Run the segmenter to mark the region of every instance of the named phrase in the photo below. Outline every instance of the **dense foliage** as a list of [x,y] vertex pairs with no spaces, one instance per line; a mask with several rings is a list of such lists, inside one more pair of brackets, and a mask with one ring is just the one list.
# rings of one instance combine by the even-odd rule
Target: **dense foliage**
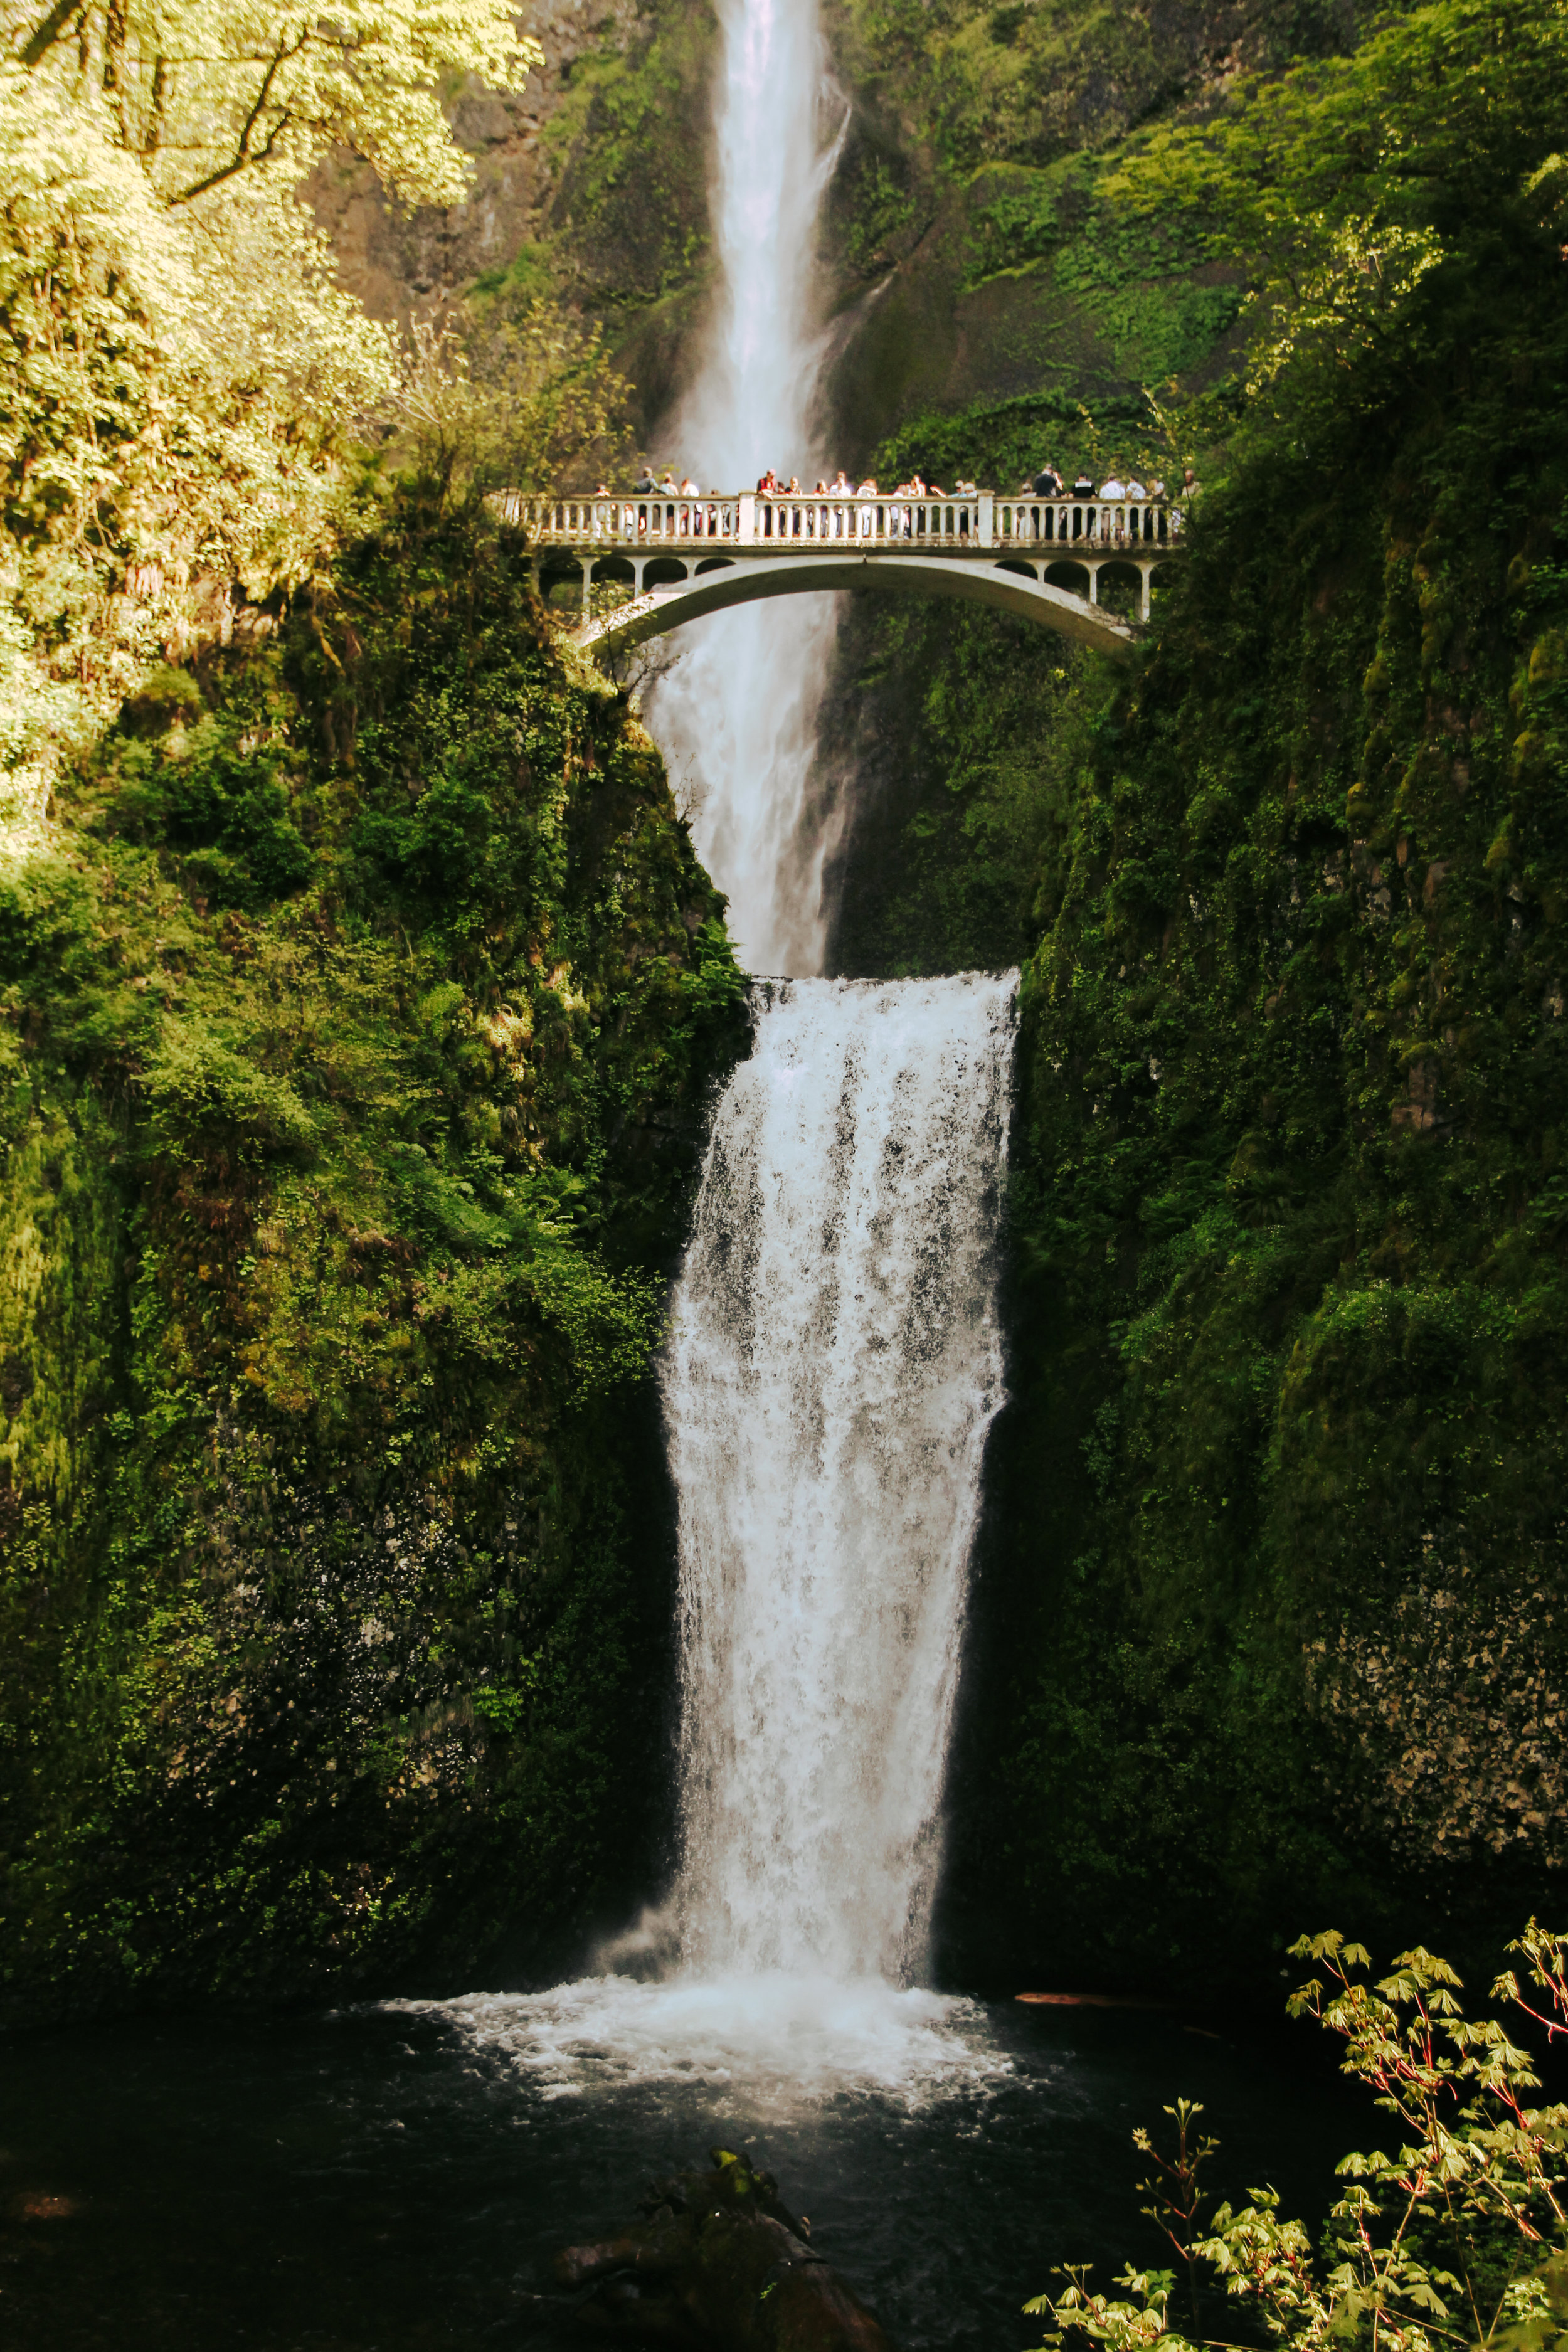
[[614,1873],[657,1833],[669,1556],[643,1379],[714,1057],[733,1052],[741,992],[715,898],[672,806],[661,762],[620,695],[552,651],[516,556],[481,518],[414,488],[365,505],[362,534],[274,638],[153,676],[68,784],[48,844],[8,863],[0,890],[5,1149],[0,1303],[0,1753],[6,1989],[31,2010],[186,1988],[291,1987],[472,1959],[509,1923],[525,1944],[583,1927]]
[[1180,2270],[1126,2270],[1119,2300],[1089,2289],[1086,2267],[1068,2268],[1066,2286],[1025,2306],[1055,2321],[1047,2345],[1099,2343],[1112,2352],[1178,2352],[1195,2339],[1226,2352],[1226,2338],[1199,2335],[1205,2321],[1302,2352],[1347,2339],[1392,2352],[1560,2344],[1568,2315],[1568,2171],[1563,2165],[1568,2105],[1528,2103],[1542,2084],[1519,2036],[1552,2042],[1568,2029],[1568,1940],[1531,1924],[1510,1950],[1521,1959],[1492,1988],[1509,2019],[1464,2015],[1461,1979],[1448,1964],[1420,1948],[1399,1956],[1389,1977],[1367,1984],[1368,1953],[1332,1931],[1294,1944],[1290,1957],[1321,1969],[1289,1998],[1290,2014],[1312,2016],[1346,2045],[1342,2072],[1372,2092],[1394,2144],[1346,2156],[1336,2168],[1343,2184],[1317,2251],[1300,2222],[1281,2218],[1277,2191],[1254,2188],[1246,2205],[1213,2204],[1200,2176],[1221,2145],[1196,2126],[1201,2106],[1176,2102],[1174,2147],[1163,2156],[1142,2127],[1133,2143],[1153,2166],[1144,2212],[1169,2243]]
[[[1029,645],[1016,625],[972,616],[856,623],[862,731],[889,782],[843,877],[842,952],[910,970],[984,953],[1024,960],[1025,1036],[1014,1181],[1016,1402],[996,1440],[989,1546],[994,1643],[972,1683],[972,1808],[954,1843],[954,1948],[973,1967],[1006,1947],[1010,1875],[1012,1947],[1064,1971],[1197,1970],[1216,1954],[1256,1984],[1301,1902],[1331,1903],[1388,1934],[1443,1919],[1468,1946],[1545,1895],[1568,1858],[1563,1749],[1565,1283],[1561,1209],[1568,887],[1562,730],[1568,299],[1547,143],[1563,99],[1552,11],[1513,43],[1527,92],[1510,81],[1496,10],[1437,8],[1157,151],[1150,170],[1212,221],[1229,173],[1310,250],[1294,309],[1277,246],[1247,261],[1258,295],[1251,399],[1203,465],[1208,488],[1150,651],[1128,679]],[[1366,131],[1354,154],[1302,127],[1315,103]],[[1367,267],[1382,236],[1423,260],[1385,289]],[[1429,67],[1468,41],[1492,60],[1467,84]],[[1226,198],[1237,253],[1253,253],[1243,205]],[[1260,114],[1291,134],[1258,143]]]
[[306,11],[191,0],[173,5],[78,0],[42,12],[8,7],[0,20],[0,365],[5,386],[0,446],[0,822],[24,826],[42,816],[56,761],[87,745],[151,661],[228,635],[243,603],[307,580],[332,544],[331,511],[344,482],[345,428],[393,392],[393,342],[338,285],[333,258],[295,196],[310,166],[336,142],[356,148],[405,199],[452,202],[470,176],[441,109],[441,83],[455,72],[519,81],[540,54],[497,0],[350,5],[327,21]]

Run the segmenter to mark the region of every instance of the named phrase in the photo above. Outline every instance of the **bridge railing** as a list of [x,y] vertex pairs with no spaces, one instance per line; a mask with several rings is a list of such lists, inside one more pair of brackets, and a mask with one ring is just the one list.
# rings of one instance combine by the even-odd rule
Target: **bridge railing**
[[1163,499],[998,499],[987,492],[913,499],[882,496],[653,495],[537,498],[501,492],[491,501],[504,520],[524,529],[535,543],[649,553],[658,549],[743,548],[793,554],[823,545],[946,554],[1064,547],[1101,554],[1124,549],[1151,553],[1180,538],[1182,511]]
[[1149,549],[1169,545],[1181,535],[1182,510],[1163,500],[1109,501],[1064,499],[1058,501],[1025,500],[997,501],[999,544],[1005,546],[1078,545],[1100,549],[1131,547]]

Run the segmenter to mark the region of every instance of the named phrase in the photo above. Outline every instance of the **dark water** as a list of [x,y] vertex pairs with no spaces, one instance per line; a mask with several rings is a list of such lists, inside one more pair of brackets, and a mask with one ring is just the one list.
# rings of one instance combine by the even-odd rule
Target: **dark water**
[[1222,2194],[1268,2179],[1314,2223],[1324,2209],[1332,2158],[1369,2136],[1364,2113],[1341,2086],[1271,2040],[1258,2047],[1199,2035],[1173,2018],[1000,2005],[969,2011],[965,2032],[990,2071],[932,2088],[828,2090],[759,2113],[736,2086],[694,2079],[629,2081],[531,2070],[451,2012],[365,2011],[285,2021],[120,2027],[14,2043],[0,2050],[0,2339],[10,2352],[426,2352],[426,2347],[552,2346],[570,2339],[552,2308],[535,2302],[551,2249],[626,2218],[646,2177],[742,2135],[778,2175],[784,2198],[811,2213],[815,2243],[867,2294],[902,2347],[1026,2347],[1039,2339],[1018,2308],[1064,2259],[1096,2258],[1101,2285],[1125,2256],[1158,2261],[1159,2242],[1139,2212],[1131,2129],[1180,2094],[1201,2098],[1224,2147],[1213,2170]]

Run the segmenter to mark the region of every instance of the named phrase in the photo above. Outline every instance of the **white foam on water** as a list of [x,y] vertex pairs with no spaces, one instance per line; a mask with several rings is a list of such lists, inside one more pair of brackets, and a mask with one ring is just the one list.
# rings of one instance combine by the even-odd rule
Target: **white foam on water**
[[445,2002],[395,2001],[385,2006],[402,2012],[438,2015],[458,2028],[476,2048],[518,2069],[546,2100],[653,2085],[721,2090],[736,2112],[765,2117],[853,2091],[883,2095],[913,2107],[951,2093],[980,2089],[1012,2074],[1011,2062],[989,2046],[982,2011],[970,2001],[863,1979],[849,1982],[765,1972],[651,1983],[613,1973],[531,1994],[477,1993]]

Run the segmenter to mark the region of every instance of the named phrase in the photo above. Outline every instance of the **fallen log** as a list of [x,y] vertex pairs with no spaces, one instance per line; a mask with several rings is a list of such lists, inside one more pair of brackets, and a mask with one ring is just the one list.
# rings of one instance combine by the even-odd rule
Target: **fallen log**
[[715,2147],[710,2172],[687,2171],[654,2184],[641,2206],[642,2218],[603,2242],[563,2248],[552,2265],[558,2286],[583,2293],[574,2317],[587,2329],[686,2347],[688,2352],[894,2352],[889,2339],[871,2312],[809,2242],[809,2224],[782,2205],[773,2175],[755,2168],[743,2152]]

